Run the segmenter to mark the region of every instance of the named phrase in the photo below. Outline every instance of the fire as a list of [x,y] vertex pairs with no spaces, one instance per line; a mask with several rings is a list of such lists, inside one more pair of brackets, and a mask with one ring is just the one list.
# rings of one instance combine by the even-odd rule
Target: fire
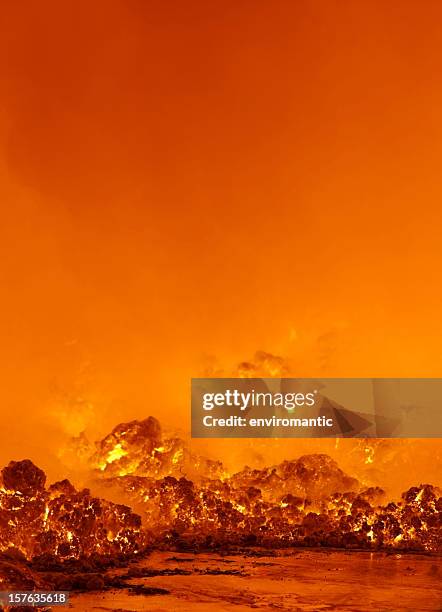
[[[61,559],[78,558],[92,554],[111,555],[141,553],[147,546],[205,548],[255,545],[277,547],[306,546],[433,551],[442,551],[442,492],[428,483],[404,492],[400,501],[384,502],[385,492],[377,487],[368,487],[342,471],[334,460],[323,454],[304,455],[297,459],[260,469],[245,468],[234,474],[228,474],[222,464],[191,453],[181,439],[163,437],[159,423],[150,416],[147,420],[120,424],[110,434],[90,448],[95,448],[88,458],[95,491],[100,491],[102,498],[91,495],[90,490],[77,491],[67,479],[45,488],[45,474],[29,461],[13,462],[3,470],[0,494],[0,551],[15,547],[30,559],[48,553]],[[108,496],[125,498],[129,505],[115,504],[104,499]],[[365,446],[364,456],[373,458],[374,446]]]
[[[64,480],[45,488],[45,473],[28,460],[18,462],[12,462],[2,470],[3,489],[0,493],[0,550],[17,549],[30,559],[48,554],[64,559],[75,558],[97,554],[109,555],[116,554],[133,554],[141,551],[145,546],[146,540],[141,528],[141,519],[129,507],[112,503],[92,496],[89,490],[77,491],[68,480]],[[110,541],[107,536],[109,532],[115,535]]]
[[[143,517],[145,528],[153,540],[159,543],[178,541],[200,546],[207,542],[222,544],[252,542],[257,544],[286,546],[304,544],[378,548],[401,547],[410,549],[433,550],[440,548],[440,492],[429,485],[422,486],[413,494],[408,491],[400,502],[381,505],[384,492],[378,488],[366,488],[356,479],[345,474],[331,458],[325,455],[309,455],[260,470],[245,469],[233,475],[228,474],[223,466],[190,454],[182,441],[161,438],[160,446],[152,446],[152,453],[142,462],[132,461],[132,472],[123,474],[107,470],[96,483],[103,490],[119,491]],[[139,448],[149,448],[150,442],[133,435],[129,455],[136,456]],[[373,463],[376,446],[365,441],[364,457]],[[145,429],[136,422],[121,425],[127,435]],[[414,528],[419,520],[419,529]]]
[[99,464],[99,468],[103,471],[108,465],[118,460],[127,455],[127,451],[125,451],[120,443],[117,443],[114,448],[110,450],[104,462]]
[[371,446],[366,446],[364,450],[365,452],[365,464],[373,464],[374,460],[374,448]]

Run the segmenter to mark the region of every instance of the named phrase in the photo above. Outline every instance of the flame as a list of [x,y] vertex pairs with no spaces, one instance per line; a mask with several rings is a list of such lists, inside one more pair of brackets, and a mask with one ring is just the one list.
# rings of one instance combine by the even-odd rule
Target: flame
[[417,494],[415,498],[416,503],[417,502],[420,502],[422,499],[424,493],[424,489],[421,489]]
[[127,455],[127,451],[125,451],[120,443],[117,443],[113,449],[108,453],[105,463],[100,466],[100,469],[104,470],[108,464],[110,464],[118,460]]
[[373,447],[371,446],[366,446],[364,450],[365,454],[365,464],[373,464],[374,460],[374,453],[375,451]]

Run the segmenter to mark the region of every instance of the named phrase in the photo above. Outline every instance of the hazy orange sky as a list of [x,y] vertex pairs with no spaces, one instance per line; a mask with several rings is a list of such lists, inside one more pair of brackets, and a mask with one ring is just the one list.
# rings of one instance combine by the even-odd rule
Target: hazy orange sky
[[189,376],[199,375],[208,354],[228,370],[260,349],[292,358],[299,375],[441,376],[441,269],[442,51],[440,2],[229,1],[214,3],[200,1],[48,2],[5,3],[0,28],[0,122],[1,274],[2,462],[38,447],[36,428],[50,436],[50,447],[59,428],[75,434],[84,426],[103,432],[121,420],[154,414],[186,430],[189,417]]

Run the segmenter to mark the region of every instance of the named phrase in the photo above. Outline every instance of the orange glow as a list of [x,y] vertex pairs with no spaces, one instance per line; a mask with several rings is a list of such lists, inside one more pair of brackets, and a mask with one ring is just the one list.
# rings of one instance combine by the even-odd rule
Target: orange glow
[[[243,372],[239,365],[260,350],[289,358],[292,372],[304,376],[442,376],[441,200],[442,86],[441,3],[430,0],[423,6],[411,1],[334,3],[329,1],[233,2],[54,2],[6,3],[0,28],[0,200],[2,204],[0,239],[2,277],[1,364],[2,380],[0,465],[29,456],[53,478],[65,475],[55,456],[68,437],[86,431],[96,440],[121,422],[154,414],[165,426],[189,430],[189,378],[207,370]],[[440,441],[422,441],[415,448],[440,449]],[[441,468],[432,464],[434,485],[442,482]],[[297,456],[296,449],[285,444],[282,456]],[[274,452],[270,441],[259,452]],[[214,452],[227,447],[214,442]]]

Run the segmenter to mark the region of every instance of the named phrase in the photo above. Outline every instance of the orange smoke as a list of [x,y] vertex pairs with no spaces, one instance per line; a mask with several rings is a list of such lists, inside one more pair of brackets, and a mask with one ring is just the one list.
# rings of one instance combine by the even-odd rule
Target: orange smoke
[[164,423],[188,430],[189,379],[214,355],[220,369],[233,368],[260,349],[291,358],[294,373],[304,376],[441,376],[441,296],[440,184],[441,82],[440,3],[431,1],[421,7],[410,1],[335,4],[330,2],[224,3],[216,7],[200,1],[185,2],[32,2],[5,5],[0,30],[0,199],[3,205],[0,239],[2,270],[2,381],[0,465],[27,456],[58,478],[62,471],[53,459],[61,436],[77,435],[86,427],[97,437],[121,421],[156,414]]

